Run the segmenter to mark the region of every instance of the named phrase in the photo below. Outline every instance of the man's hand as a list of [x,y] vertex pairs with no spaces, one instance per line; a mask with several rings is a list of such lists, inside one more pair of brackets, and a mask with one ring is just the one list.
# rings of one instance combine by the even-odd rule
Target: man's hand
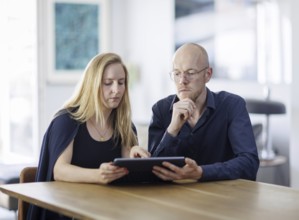
[[188,179],[199,180],[202,176],[203,171],[201,167],[197,165],[196,161],[193,160],[189,158],[186,158],[185,161],[186,165],[185,166],[181,168],[172,164],[168,162],[163,162],[163,167],[158,166],[154,166],[153,171],[154,174],[163,180],[168,181],[179,180]]
[[181,100],[173,104],[173,110],[171,122],[167,130],[167,132],[173,136],[176,136],[179,132],[184,123],[189,119],[195,110],[196,109],[196,105],[195,104],[191,99],[187,98],[182,100]]

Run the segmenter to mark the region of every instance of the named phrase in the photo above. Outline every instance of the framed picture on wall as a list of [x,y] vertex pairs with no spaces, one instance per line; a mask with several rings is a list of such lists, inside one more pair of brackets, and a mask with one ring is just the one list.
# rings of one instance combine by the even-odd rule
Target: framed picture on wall
[[86,66],[92,57],[99,53],[108,50],[108,9],[109,11],[108,0],[51,0],[49,4],[50,12],[48,26],[48,49],[49,53],[48,82],[53,83],[76,83],[81,77]]

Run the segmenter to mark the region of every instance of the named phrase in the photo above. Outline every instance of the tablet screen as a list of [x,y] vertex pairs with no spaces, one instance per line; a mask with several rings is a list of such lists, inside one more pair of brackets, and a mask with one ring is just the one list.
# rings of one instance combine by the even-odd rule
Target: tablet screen
[[165,161],[169,162],[177,166],[182,167],[185,165],[185,158],[180,156],[178,157],[161,157],[139,158],[118,158],[114,159],[113,163],[118,166],[127,168],[129,172],[129,174],[113,182],[116,183],[144,183],[157,182],[161,182],[162,180],[160,179],[152,173],[153,166],[164,166],[161,164]]

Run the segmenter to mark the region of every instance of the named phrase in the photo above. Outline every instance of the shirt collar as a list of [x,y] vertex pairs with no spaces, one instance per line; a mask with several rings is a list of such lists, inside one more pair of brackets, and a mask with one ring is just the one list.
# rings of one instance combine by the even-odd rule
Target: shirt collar
[[216,108],[215,101],[215,97],[214,97],[212,92],[207,88],[207,108],[210,108],[214,109]]

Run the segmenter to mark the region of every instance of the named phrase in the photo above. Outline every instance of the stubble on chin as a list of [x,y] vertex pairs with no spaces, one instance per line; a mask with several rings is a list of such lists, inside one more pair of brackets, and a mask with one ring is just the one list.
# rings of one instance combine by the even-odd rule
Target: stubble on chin
[[188,94],[184,93],[186,94],[179,94],[178,96],[179,100],[183,100],[188,98],[189,99],[193,101],[193,102],[197,102],[196,101],[198,97],[198,94]]
[[176,95],[178,96],[179,100],[183,100],[184,99],[189,97],[187,96],[184,94],[185,95],[181,94]]

